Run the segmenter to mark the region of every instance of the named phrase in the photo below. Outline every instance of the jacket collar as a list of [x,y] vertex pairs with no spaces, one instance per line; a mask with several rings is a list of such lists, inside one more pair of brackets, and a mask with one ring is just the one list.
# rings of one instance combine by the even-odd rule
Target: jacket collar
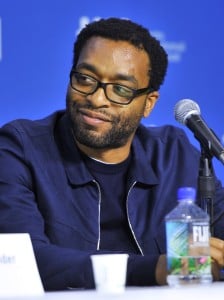
[[138,131],[137,131],[132,144],[132,160],[129,174],[131,182],[137,181],[147,185],[155,185],[159,183],[159,180],[152,167],[150,157],[151,159],[151,157],[150,153],[152,149],[151,148],[146,150],[143,147],[138,135]]

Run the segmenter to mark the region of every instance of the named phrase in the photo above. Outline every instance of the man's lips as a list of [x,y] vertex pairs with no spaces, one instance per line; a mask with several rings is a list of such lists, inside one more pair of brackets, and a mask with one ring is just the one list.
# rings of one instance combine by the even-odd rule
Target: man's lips
[[86,109],[82,108],[81,108],[78,110],[82,117],[85,123],[92,124],[92,125],[100,123],[109,122],[111,122],[110,118],[104,114]]

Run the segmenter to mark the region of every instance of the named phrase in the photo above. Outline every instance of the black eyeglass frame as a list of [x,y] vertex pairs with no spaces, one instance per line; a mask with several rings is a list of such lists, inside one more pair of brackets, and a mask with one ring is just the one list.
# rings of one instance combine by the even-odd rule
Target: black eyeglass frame
[[[95,93],[99,88],[103,88],[106,98],[111,102],[122,105],[127,105],[131,103],[136,97],[153,91],[155,89],[148,87],[139,89],[135,89],[128,87],[127,86],[109,82],[105,83],[98,80],[90,76],[79,72],[74,70],[71,70],[70,75],[70,85],[72,89],[84,95],[91,95]],[[130,99],[126,99],[129,101],[125,103],[116,101],[115,101],[109,98],[106,91],[106,86],[109,85],[114,85],[124,87],[130,90],[133,94]],[[72,86],[72,78],[73,74],[79,74],[83,76],[83,75],[90,78],[95,81],[97,83],[95,88],[92,92],[88,93],[83,92],[77,89]]]

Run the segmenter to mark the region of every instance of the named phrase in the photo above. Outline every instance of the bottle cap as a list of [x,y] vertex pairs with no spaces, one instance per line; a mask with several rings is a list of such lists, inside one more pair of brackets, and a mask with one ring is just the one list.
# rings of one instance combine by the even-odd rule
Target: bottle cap
[[179,200],[190,199],[194,201],[196,197],[196,189],[192,187],[182,187],[178,189],[177,194],[177,199]]

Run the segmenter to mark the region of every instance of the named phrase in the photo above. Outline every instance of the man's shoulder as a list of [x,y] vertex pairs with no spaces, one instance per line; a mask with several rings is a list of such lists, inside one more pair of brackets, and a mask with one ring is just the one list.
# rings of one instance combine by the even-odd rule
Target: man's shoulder
[[53,131],[57,122],[61,117],[65,113],[64,110],[60,110],[54,112],[47,116],[43,118],[34,120],[28,119],[16,119],[11,121],[7,123],[2,126],[2,130],[19,132],[17,133],[21,134],[26,134],[32,136],[40,135],[48,133]]
[[187,136],[185,132],[182,128],[173,125],[153,126],[146,126],[142,124],[141,124],[138,129],[135,135],[144,141],[150,140],[148,141],[153,142],[151,141],[155,140],[163,142],[167,142],[169,140],[179,139],[183,139],[188,140]]
[[151,127],[147,127],[144,125],[140,125],[136,133],[135,140],[134,144],[135,144],[137,149],[144,149],[144,151],[152,153],[156,151],[174,152],[178,151],[182,152],[192,152],[197,153],[196,148],[191,142],[185,131],[182,128],[171,125],[155,126]]
[[197,148],[193,145],[185,132],[182,128],[170,125],[147,127],[143,125],[140,125],[136,133],[134,141],[134,151],[137,153],[141,153],[142,157],[150,158],[150,160],[155,162],[160,161],[164,161],[164,165],[165,165],[169,157],[169,161],[176,161],[184,159],[190,163],[194,161],[198,162],[198,156],[199,152]]

